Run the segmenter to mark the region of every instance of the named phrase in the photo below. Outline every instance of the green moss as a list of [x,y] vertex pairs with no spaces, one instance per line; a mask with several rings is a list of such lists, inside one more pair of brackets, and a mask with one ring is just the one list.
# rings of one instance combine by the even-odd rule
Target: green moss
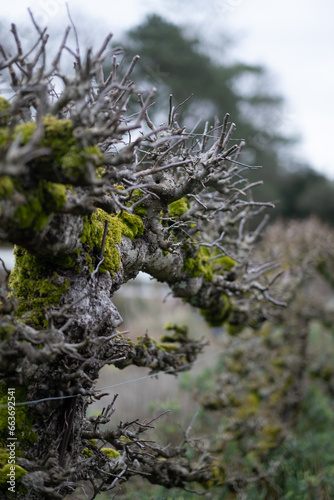
[[93,456],[93,452],[88,448],[86,446],[83,450],[83,454],[85,458],[89,458]]
[[92,161],[98,167],[101,163],[103,158],[102,154],[97,146],[91,146],[83,150],[81,150],[78,146],[74,146],[69,149],[67,153],[62,156],[60,160],[62,166],[65,171],[66,176],[73,180],[76,180],[83,176],[86,172],[86,165],[88,160]]
[[0,199],[9,198],[13,194],[14,188],[14,184],[12,180],[9,176],[1,176],[0,179]]
[[105,167],[98,167],[96,170],[96,178],[98,179],[102,179],[104,174],[105,174],[107,170],[106,169]]
[[84,217],[84,226],[81,238],[86,255],[86,263],[94,269],[94,262],[92,256],[96,257],[100,252],[104,231],[105,223],[108,222],[108,229],[104,252],[104,261],[100,267],[100,272],[104,272],[109,271],[113,273],[119,269],[121,261],[118,247],[123,236],[126,236],[132,240],[142,234],[144,230],[143,221],[139,216],[125,212],[115,215],[108,214],[101,209],[97,209],[92,215]]
[[101,161],[102,163],[104,157],[101,151],[98,146],[92,145],[93,146],[88,146],[88,147],[84,149],[84,153],[87,158],[89,157],[91,159],[97,164],[101,164]]
[[78,250],[73,253],[68,255],[58,255],[54,257],[50,258],[50,263],[56,267],[60,267],[64,269],[69,269],[73,268],[76,264],[76,257],[78,253],[81,250]]
[[225,470],[220,463],[216,460],[211,468],[212,478],[211,480],[205,482],[203,485],[205,488],[210,489],[214,486],[220,484],[218,485],[223,485],[225,482],[226,478],[226,474]]
[[183,270],[188,272],[193,277],[197,277],[202,276],[207,281],[212,281],[214,275],[216,274],[220,275],[231,270],[236,263],[235,261],[226,255],[218,257],[218,251],[210,248],[201,246],[197,251],[194,251],[189,247],[185,255],[190,254],[190,256],[185,258],[183,268]]
[[231,306],[230,301],[226,294],[222,294],[219,299],[212,307],[208,309],[200,309],[200,312],[204,317],[210,326],[214,327],[218,327],[228,320],[230,314],[232,309]]
[[93,456],[95,451],[99,450],[95,439],[91,439],[87,441],[89,446],[84,448],[83,450],[83,454],[85,458],[89,458]]
[[[139,189],[135,189],[132,194],[131,201],[132,203],[128,203],[127,206],[130,206],[134,203],[138,202],[139,199],[144,196],[144,192],[143,194]],[[147,211],[145,207],[140,202],[134,209],[133,213],[141,217],[142,218],[146,215]]]
[[52,213],[57,212],[63,207],[67,200],[66,192],[68,188],[64,185],[43,180],[39,180],[37,189],[25,191],[20,188],[18,189],[26,196],[26,203],[18,207],[15,213],[14,219],[18,228],[23,229],[42,230],[48,221],[49,217]]
[[110,448],[102,448],[101,451],[106,454],[109,458],[115,458],[120,456],[120,453],[115,450],[116,449]]
[[10,117],[10,110],[11,106],[10,104],[5,98],[1,97],[0,98],[0,126],[2,127],[8,124]]
[[173,343],[169,343],[164,341],[165,342],[159,343],[157,347],[162,351],[171,352],[178,351],[179,349],[179,347]]
[[[25,449],[31,446],[31,444],[37,442],[37,434],[32,430],[33,422],[34,424],[33,418],[29,415],[27,406],[15,406],[15,437],[17,438],[16,455],[21,457]],[[1,466],[4,459],[6,462],[6,452],[8,455],[8,450],[6,447],[8,443],[8,408],[0,408],[0,442],[2,446],[0,456]],[[16,402],[26,401],[27,397],[26,390],[23,386],[10,386],[15,389],[15,398]],[[6,383],[2,383],[0,386],[0,405],[7,405],[8,401],[8,387]]]
[[213,264],[215,268],[224,270],[229,271],[235,266],[236,262],[235,260],[226,255],[215,259],[214,258]]
[[144,350],[147,351],[153,348],[159,348],[159,344],[158,343],[154,338],[150,337],[146,334],[143,336],[139,336],[138,335],[137,340],[139,342],[133,343],[128,339],[128,344],[129,342],[135,349],[139,349],[139,348]]
[[118,216],[122,222],[123,226],[123,235],[128,237],[132,240],[137,237],[142,235],[144,231],[144,225],[142,219],[138,216],[124,211]]
[[187,338],[188,332],[188,328],[187,326],[182,324],[180,325],[174,324],[170,322],[166,324],[164,328],[165,330],[174,332],[173,334],[165,335],[162,336],[160,340],[165,346],[166,342],[167,344],[171,344],[175,342],[179,342]]
[[[76,146],[77,140],[72,136],[73,128],[72,120],[64,119],[58,119],[55,117],[47,114],[43,119],[44,133],[44,137],[39,145],[43,147],[48,147],[52,149],[52,156],[55,161],[61,161],[63,157],[73,150],[71,149]],[[26,144],[31,138],[36,128],[36,122],[28,122],[16,126],[14,132],[14,138],[20,135],[22,145]]]
[[32,193],[28,194],[28,198],[27,203],[18,207],[15,213],[15,221],[18,228],[23,229],[27,229],[29,228],[37,231],[42,230],[45,226],[48,220],[48,216],[43,210],[42,204],[38,198]]
[[131,442],[131,439],[124,436],[121,436],[119,439],[120,441],[126,444]]
[[9,139],[9,130],[6,128],[2,126],[0,128],[0,148],[3,148],[7,143]]
[[62,172],[71,179],[76,180],[85,174],[87,161],[92,161],[97,167],[101,165],[103,156],[100,150],[97,146],[92,146],[82,149],[76,138],[73,137],[73,123],[69,120],[60,120],[48,114],[43,120],[43,124],[45,129],[45,136],[40,146],[50,147],[52,150],[52,156],[56,163],[60,164]]
[[43,204],[45,208],[48,212],[56,211],[62,208],[65,204],[67,200],[67,196],[66,194],[67,190],[66,186],[62,184],[45,181],[40,181],[40,188],[43,194]]
[[213,277],[212,271],[209,260],[211,256],[211,249],[207,247],[200,247],[195,255],[185,259],[183,267],[183,271],[188,271],[191,277],[196,277],[203,276],[204,279],[208,281],[212,281]]
[[159,350],[165,352],[173,352],[178,350],[180,348],[175,344],[173,342],[169,343],[163,340],[161,344],[155,339],[151,337],[145,336],[147,337],[139,337],[137,338],[142,340],[136,345],[144,346],[146,349],[146,347],[150,348],[152,344]]
[[11,274],[9,283],[15,296],[20,301],[16,312],[17,316],[24,317],[24,321],[30,323],[35,327],[44,327],[48,324],[45,315],[45,309],[51,305],[58,306],[62,295],[66,290],[69,284],[68,280],[62,282],[62,284],[58,284],[59,276],[55,271],[50,277],[50,262],[36,257],[21,247],[15,247],[14,253],[16,258],[15,267]]
[[8,464],[7,464],[1,469],[0,470],[0,488],[8,490],[9,483],[6,481],[9,481],[10,475],[12,471],[12,467],[14,467],[15,471],[14,470],[15,478],[15,483],[20,481],[23,476],[28,472],[17,464],[12,465]]
[[23,144],[24,146],[29,140],[32,136],[36,127],[36,123],[34,122],[27,122],[29,123],[24,123],[20,124],[15,127],[14,138],[17,138],[17,136],[20,136],[22,145]]
[[179,217],[183,215],[190,207],[190,203],[188,199],[184,197],[176,201],[171,203],[168,208],[169,214],[172,217]]
[[[87,168],[87,163],[90,162],[97,168],[102,165],[103,155],[97,146],[89,146],[83,149],[76,137],[73,136],[73,124],[71,120],[65,119],[59,119],[51,115],[47,115],[43,118],[44,136],[38,146],[50,149],[50,154],[36,158],[33,161],[36,173],[41,173],[46,176],[61,177],[71,182],[75,182],[85,177]],[[9,138],[9,132],[7,128],[2,126],[0,130],[0,147],[2,147],[7,143],[19,136],[24,146],[31,138],[36,128],[36,122],[29,122],[17,125],[14,129],[13,138]]]

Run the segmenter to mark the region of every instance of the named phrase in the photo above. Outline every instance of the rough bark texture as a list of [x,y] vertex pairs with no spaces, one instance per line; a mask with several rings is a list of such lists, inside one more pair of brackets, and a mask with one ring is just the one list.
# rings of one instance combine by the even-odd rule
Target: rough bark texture
[[[79,48],[74,52],[75,68],[71,76],[63,74],[60,66],[61,56],[67,45],[68,29],[61,47],[50,68],[45,65],[46,34],[36,25],[38,41],[33,51],[24,53],[14,24],[12,28],[17,47],[17,54],[8,54],[2,49],[1,72],[8,70],[14,92],[10,102],[0,97],[0,168],[1,236],[16,245],[16,265],[2,294],[2,311],[0,361],[2,403],[6,403],[6,388],[15,387],[21,401],[34,401],[46,398],[58,398],[18,407],[19,465],[25,472],[18,484],[18,497],[29,499],[62,498],[84,480],[91,480],[95,495],[138,473],[153,483],[183,487],[189,482],[214,480],[211,457],[187,436],[179,447],[164,449],[143,439],[141,435],[152,423],[121,422],[116,430],[102,431],[100,425],[107,422],[113,411],[114,401],[100,417],[86,418],[87,404],[100,395],[93,387],[104,364],[112,364],[122,369],[131,364],[150,368],[152,373],[167,370],[174,373],[190,368],[204,344],[188,338],[186,330],[175,325],[171,334],[160,344],[146,336],[132,342],[116,330],[123,321],[112,301],[114,291],[143,270],[158,280],[168,283],[174,295],[199,308],[210,324],[217,326],[227,322],[232,327],[259,323],[269,314],[269,305],[281,304],[269,295],[265,272],[274,268],[273,264],[251,264],[251,249],[264,224],[247,233],[247,221],[266,207],[252,201],[251,186],[243,176],[246,167],[238,159],[244,143],[232,144],[231,137],[235,127],[226,114],[222,124],[205,125],[203,133],[188,131],[177,122],[177,110],[171,100],[169,117],[161,128],[155,127],[147,114],[155,93],[141,95],[129,78],[134,63],[122,74],[118,73],[117,52],[106,52],[110,37],[95,55],[91,49],[81,58]],[[138,114],[126,116],[127,102],[138,97]],[[111,58],[113,70],[109,76],[104,74],[103,65],[106,57]],[[193,447],[196,459],[192,464],[186,456],[188,447]],[[1,425],[1,440],[5,447],[6,427]],[[53,85],[60,79],[63,87],[59,94]]]

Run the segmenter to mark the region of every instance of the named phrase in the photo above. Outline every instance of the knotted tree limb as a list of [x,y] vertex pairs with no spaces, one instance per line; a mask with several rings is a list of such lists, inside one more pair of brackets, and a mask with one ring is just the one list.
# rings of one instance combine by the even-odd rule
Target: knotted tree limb
[[[269,203],[254,203],[251,196],[251,185],[244,175],[245,167],[238,159],[244,142],[230,144],[235,127],[227,114],[216,136],[206,125],[202,134],[194,130],[189,132],[177,122],[176,107],[170,113],[166,124],[157,128],[150,119],[149,110],[156,90],[142,94],[130,79],[137,56],[122,75],[117,68],[120,49],[107,50],[111,36],[96,53],[90,48],[83,57],[68,46],[68,29],[50,68],[46,67],[47,33],[36,25],[36,41],[27,52],[23,52],[18,31],[12,27],[18,53],[9,54],[2,48],[1,70],[7,70],[13,91],[9,101],[0,97],[0,214],[1,236],[16,245],[16,265],[1,293],[2,311],[0,354],[0,371],[5,387],[16,387],[23,401],[44,400],[22,408],[22,424],[19,442],[22,455],[17,461],[23,469],[21,482],[26,499],[62,498],[84,479],[92,481],[95,495],[136,474],[145,476],[153,483],[183,487],[189,482],[206,482],[213,477],[211,456],[200,446],[196,447],[197,459],[193,464],[184,458],[189,439],[172,452],[137,438],[148,426],[134,422],[134,436],[129,434],[130,423],[104,433],[86,417],[87,406],[98,394],[94,388],[100,369],[108,363],[122,369],[132,364],[149,368],[152,373],[163,371],[175,374],[191,367],[204,344],[188,337],[185,330],[175,325],[160,343],[146,335],[134,342],[116,332],[123,320],[112,300],[113,295],[122,285],[142,271],[169,285],[174,295],[197,307],[211,325],[231,324],[237,327],[248,324],[260,324],[271,309],[265,272],[254,273],[251,258],[253,245],[263,226],[252,232],[245,231],[247,221],[264,210]],[[62,72],[61,62],[65,50],[75,58],[73,74]],[[111,444],[115,451],[104,452],[100,444],[93,445],[87,441],[94,438]],[[138,114],[126,111],[139,94]],[[109,57],[111,72],[107,74],[105,68]],[[120,444],[122,435],[132,443]],[[55,82],[60,80],[63,87],[60,92]]]

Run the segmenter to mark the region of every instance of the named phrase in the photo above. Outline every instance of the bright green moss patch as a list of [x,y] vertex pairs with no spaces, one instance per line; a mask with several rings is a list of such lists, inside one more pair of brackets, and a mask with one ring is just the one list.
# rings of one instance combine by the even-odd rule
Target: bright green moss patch
[[67,190],[66,186],[62,184],[45,181],[40,181],[40,189],[42,190],[43,200],[43,204],[48,212],[56,211],[62,208],[65,204],[67,200],[66,192]]
[[173,343],[169,343],[164,341],[156,346],[160,349],[159,350],[167,352],[174,352],[179,350],[179,347]]
[[179,217],[183,215],[190,207],[190,203],[188,199],[184,197],[179,200],[176,201],[171,203],[168,208],[169,214],[172,217]]
[[89,458],[93,456],[93,451],[86,447],[83,450],[83,454],[85,458]]
[[219,255],[217,250],[213,250],[209,247],[200,246],[197,251],[192,251],[189,249],[187,253],[193,254],[184,260],[183,270],[188,272],[193,277],[197,277],[202,276],[207,281],[212,281],[214,274],[222,275],[224,272],[228,272],[233,268],[236,263],[236,261],[226,255],[219,256]]
[[121,262],[118,247],[123,236],[126,236],[132,240],[143,233],[144,229],[143,221],[139,216],[125,212],[115,215],[108,214],[101,209],[97,209],[93,214],[84,217],[84,227],[81,239],[84,249],[87,254],[86,263],[91,265],[94,269],[94,264],[92,256],[96,257],[100,254],[105,224],[108,221],[108,228],[103,257],[104,261],[100,267],[100,272],[110,271],[112,273],[116,272],[120,267]]
[[236,262],[235,260],[230,257],[226,255],[225,256],[219,257],[214,259],[213,262],[214,269],[218,271],[220,269],[224,270],[229,271],[235,266]]
[[46,224],[48,220],[48,215],[44,211],[41,203],[37,196],[32,193],[28,195],[28,199],[27,203],[18,207],[15,213],[15,217],[16,223],[18,228],[23,229],[29,228],[35,230],[42,230]]
[[212,267],[210,264],[209,260],[211,256],[211,249],[207,247],[200,247],[194,257],[190,257],[184,260],[183,271],[188,271],[192,277],[196,277],[203,276],[204,279],[211,282],[213,278]]
[[115,450],[116,449],[110,448],[102,448],[101,451],[106,454],[109,458],[116,458],[120,456],[120,453]]
[[67,200],[66,191],[67,189],[65,185],[51,182],[44,180],[40,180],[37,189],[26,191],[19,189],[26,196],[26,203],[18,207],[15,213],[15,220],[18,228],[25,229],[39,230],[43,229],[47,222],[51,213],[57,212],[63,207]]
[[92,160],[97,164],[101,164],[102,161],[104,156],[98,146],[92,145],[93,146],[88,146],[88,147],[84,149],[84,155]]
[[[73,124],[71,120],[65,119],[59,119],[51,115],[47,115],[43,118],[44,136],[39,145],[50,150],[49,154],[33,159],[35,169],[46,176],[61,177],[71,182],[76,182],[85,176],[87,168],[87,163],[90,162],[97,167],[102,165],[103,155],[97,146],[89,146],[83,149],[77,139],[73,134]],[[28,122],[16,126],[13,133],[13,137],[9,137],[9,130],[2,126],[0,129],[0,148],[17,137],[21,137],[21,142],[24,146],[31,139],[36,127],[36,122]]]
[[169,343],[179,342],[185,339],[188,335],[188,328],[186,325],[180,324],[182,325],[174,324],[169,322],[165,325],[164,330],[171,332],[175,332],[169,334],[163,335],[160,339],[162,343]]
[[[8,488],[10,484],[8,482],[10,478],[10,474],[14,472],[15,482],[15,483],[19,483],[21,479],[27,472],[27,471],[18,465],[16,464],[13,465],[7,464],[1,469],[0,470],[0,488],[3,490],[7,490],[8,492]],[[19,484],[16,484],[16,490],[18,485]],[[14,470],[13,472],[13,468],[14,466]]]
[[136,345],[138,345],[146,347],[151,347],[151,343],[152,344],[158,349],[161,351],[166,352],[171,352],[178,351],[179,347],[174,342],[166,342],[165,340],[160,343],[155,339],[147,336],[148,337],[139,337],[137,338],[141,341]]
[[[127,206],[131,206],[133,202],[133,204],[137,203],[144,195],[139,189],[135,189],[132,194],[131,199],[131,203],[127,203]],[[134,207],[133,212],[135,214],[141,217],[143,217],[146,215],[147,211],[143,204],[140,203]]]
[[2,113],[9,110],[11,106],[10,105],[9,101],[3,97],[0,97],[0,113]]
[[[51,147],[53,156],[56,161],[60,161],[64,155],[65,155],[76,145],[77,141],[72,135],[73,129],[72,121],[67,119],[58,119],[51,115],[46,115],[43,119],[44,133],[44,137],[40,145],[43,147]],[[16,126],[14,132],[14,137],[20,136],[22,145],[27,143],[31,138],[36,128],[36,122],[28,122]]]
[[16,258],[15,267],[11,274],[9,283],[19,303],[16,313],[19,317],[24,317],[24,321],[31,323],[35,327],[44,327],[48,324],[45,315],[45,309],[51,305],[58,306],[61,297],[68,287],[68,281],[59,280],[59,275],[55,272],[50,277],[50,262],[45,262],[40,258],[35,257],[22,247],[15,247],[14,253]]
[[129,237],[132,241],[136,237],[142,235],[144,231],[144,225],[142,219],[138,216],[124,211],[124,212],[117,217],[122,221],[123,227],[123,235]]
[[74,181],[81,177],[85,174],[86,169],[85,168],[88,160],[93,160],[96,165],[100,165],[103,157],[98,147],[91,146],[82,151],[78,146],[74,146],[69,149],[69,151],[61,157],[60,162],[64,170],[64,174],[69,177]]

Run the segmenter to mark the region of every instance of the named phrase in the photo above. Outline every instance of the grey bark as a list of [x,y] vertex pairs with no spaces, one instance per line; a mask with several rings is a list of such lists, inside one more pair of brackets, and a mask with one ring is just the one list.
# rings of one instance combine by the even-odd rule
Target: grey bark
[[[48,304],[44,309],[45,323],[37,325],[17,312],[18,302],[23,300],[17,290],[2,290],[2,323],[11,333],[2,338],[0,350],[0,368],[3,382],[24,388],[26,401],[57,397],[65,398],[45,401],[27,406],[25,411],[37,440],[31,442],[22,439],[23,456],[17,462],[27,471],[21,483],[27,490],[17,496],[28,499],[62,498],[84,480],[90,481],[95,495],[136,474],[142,475],[153,483],[182,487],[193,481],[204,483],[212,478],[209,454],[197,444],[198,467],[185,458],[185,449],[193,444],[189,437],[179,447],[164,449],[152,444],[140,436],[150,425],[138,421],[120,423],[117,429],[102,432],[99,427],[110,419],[115,400],[99,418],[86,418],[87,403],[100,395],[93,389],[100,370],[107,363],[122,369],[131,364],[149,367],[152,373],[167,370],[174,374],[190,367],[204,345],[175,330],[174,340],[179,349],[169,353],[146,336],[135,344],[115,331],[123,321],[112,300],[115,290],[143,270],[158,280],[169,284],[173,293],[210,314],[218,315],[228,297],[233,311],[224,319],[241,318],[243,324],[264,319],[275,299],[271,298],[265,273],[274,266],[266,266],[263,272],[254,273],[250,261],[252,247],[263,226],[249,233],[245,230],[247,221],[270,204],[254,203],[239,158],[243,142],[231,148],[230,137],[235,127],[233,123],[227,132],[228,114],[215,135],[205,130],[202,137],[181,128],[171,107],[169,121],[161,128],[154,127],[147,114],[154,94],[140,96],[138,114],[132,118],[126,115],[127,102],[137,93],[128,72],[120,76],[116,68],[116,53],[108,52],[113,62],[113,73],[105,76],[103,67],[108,41],[95,55],[89,50],[83,59],[76,50],[74,76],[62,75],[60,63],[62,54],[67,46],[67,33],[51,68],[45,68],[46,33],[36,26],[38,41],[35,53],[22,55],[19,45],[14,56],[2,50],[1,70],[8,70],[13,89],[13,97],[6,123],[9,136],[0,150],[0,179],[8,175],[13,187],[2,194],[0,219],[3,237],[24,248],[44,266],[39,275],[59,287],[69,284],[57,304]],[[87,250],[81,239],[85,222],[98,207],[109,215],[136,214],[140,209],[144,231],[132,239],[124,234],[118,246],[120,266],[100,274],[99,248]],[[56,160],[59,151],[49,139],[45,117],[50,115],[58,120],[69,119],[71,124],[71,144],[83,151],[95,145],[104,154],[101,161],[91,154],[75,173],[65,168],[65,152],[61,160]],[[47,208],[48,196],[44,194],[42,210],[48,221],[41,229],[36,222],[20,222],[18,213],[41,188],[40,180],[67,186],[66,202]],[[36,127],[27,141],[15,132],[17,125],[36,120]],[[233,270],[221,267],[209,275],[210,264],[223,255],[234,261]],[[201,267],[191,270],[187,262],[198,259],[202,248],[209,249],[210,254]],[[187,197],[187,209],[173,214],[170,203]],[[56,99],[52,81],[56,74],[64,82],[64,90]],[[100,448],[113,446],[117,457],[108,457]],[[68,256],[75,260],[70,267],[58,260]],[[98,439],[98,446],[93,445],[91,439]]]

